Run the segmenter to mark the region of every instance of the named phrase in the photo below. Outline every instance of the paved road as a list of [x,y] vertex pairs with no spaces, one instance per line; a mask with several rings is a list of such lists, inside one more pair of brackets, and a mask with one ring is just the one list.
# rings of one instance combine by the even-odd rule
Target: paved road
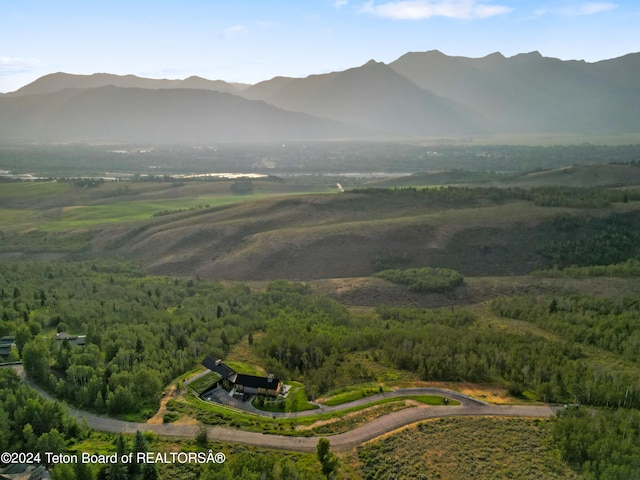
[[[425,406],[413,407],[387,414],[351,431],[329,436],[333,450],[348,449],[401,427],[425,419],[450,416],[503,416],[526,417],[550,417],[558,411],[561,407],[532,406],[490,405],[450,391],[438,389],[429,389],[433,395],[436,391],[462,403],[458,406]],[[208,427],[208,438],[213,441],[237,443],[263,447],[310,452],[315,452],[318,437],[296,437],[249,432],[220,427]],[[88,426],[94,429],[109,432],[135,434],[136,431],[150,431],[163,436],[183,438],[194,438],[201,427],[196,425],[154,424],[127,422],[97,415],[75,409],[69,408],[70,414],[79,421],[85,420]],[[53,399],[50,395],[32,384],[26,379],[21,366],[14,366],[24,381],[44,397]],[[403,389],[402,394],[407,395],[407,390],[414,390],[423,393],[425,389]],[[351,402],[339,407],[346,408],[353,406]],[[371,401],[372,397],[363,400]]]
[[[480,406],[451,406],[412,407],[385,415],[351,431],[330,436],[332,448],[338,450],[350,448],[406,425],[425,419],[450,416],[505,416],[528,417],[551,417],[558,409],[554,407],[540,406],[504,406],[492,405]],[[313,452],[316,448],[318,437],[296,437],[277,435],[270,435],[218,427],[208,427],[208,436],[210,440],[245,444],[264,447]],[[85,419],[89,427],[99,430],[133,434],[137,431],[151,431],[159,435],[183,438],[193,438],[199,431],[200,426],[188,425],[132,423],[99,416],[71,409],[71,414],[79,420]]]

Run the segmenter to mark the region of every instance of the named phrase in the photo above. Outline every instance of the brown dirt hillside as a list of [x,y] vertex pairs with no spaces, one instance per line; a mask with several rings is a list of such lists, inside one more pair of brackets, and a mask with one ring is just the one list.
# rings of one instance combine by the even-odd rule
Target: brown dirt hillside
[[[584,211],[537,207],[525,201],[458,203],[454,206],[416,196],[350,194],[340,195],[312,195],[266,200],[163,217],[140,224],[134,228],[117,225],[102,228],[92,242],[95,253],[115,254],[142,261],[152,273],[187,275],[233,280],[266,280],[284,278],[295,280],[366,276],[373,272],[372,261],[381,254],[403,256],[410,261],[404,267],[432,266],[453,268],[465,275],[521,275],[537,268],[551,266],[538,252],[539,243],[546,233],[539,227],[544,220],[565,213],[584,215]],[[610,215],[617,206],[588,213],[592,215]]]

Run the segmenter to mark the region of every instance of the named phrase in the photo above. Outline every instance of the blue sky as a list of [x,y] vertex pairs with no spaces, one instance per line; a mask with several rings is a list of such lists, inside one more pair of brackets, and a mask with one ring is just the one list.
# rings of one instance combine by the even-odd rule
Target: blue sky
[[298,77],[355,67],[373,59],[387,63],[410,51],[439,50],[448,55],[481,57],[500,50],[506,56],[537,50],[545,56],[567,59],[583,59],[591,62],[640,51],[640,2],[633,0],[317,0],[278,1],[218,0],[141,0],[0,0],[0,92],[13,91],[45,74],[61,71],[80,74],[104,72],[162,78],[185,78],[192,75],[235,82],[255,83],[279,75]]

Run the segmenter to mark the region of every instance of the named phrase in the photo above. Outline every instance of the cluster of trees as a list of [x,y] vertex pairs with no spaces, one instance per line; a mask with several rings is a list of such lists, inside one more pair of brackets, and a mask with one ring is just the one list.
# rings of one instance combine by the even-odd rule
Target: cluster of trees
[[[454,380],[480,382],[505,382],[514,396],[528,391],[541,401],[584,403],[599,405],[640,405],[640,386],[636,378],[607,367],[590,363],[580,348],[569,342],[553,342],[543,338],[492,328],[478,328],[469,312],[401,310],[394,319],[380,320],[384,326],[384,340],[370,347],[379,349],[380,356],[399,368],[418,372],[423,380]],[[370,338],[374,326],[362,332],[363,337]],[[394,309],[385,309],[386,318]]]
[[[40,262],[2,263],[0,270],[0,335],[14,335],[26,370],[38,383],[76,406],[114,414],[133,412],[155,413],[162,388],[184,372],[195,367],[205,355],[224,357],[231,345],[258,327],[251,320],[252,314],[242,312],[252,300],[248,288],[241,286],[223,287],[220,283],[193,279],[182,279],[147,277],[129,263],[106,261],[102,262]],[[86,346],[80,347],[52,339],[55,331],[86,335]]]
[[[358,351],[370,352],[377,361],[402,369],[418,373],[423,380],[432,381],[438,380],[506,383],[513,395],[527,394],[540,400],[608,406],[640,407],[640,385],[636,376],[609,366],[591,362],[579,346],[569,339],[556,341],[496,328],[480,328],[470,312],[463,310],[431,310],[384,308],[369,316],[350,316],[328,300],[321,299],[325,309],[318,309],[320,298],[298,292],[296,302],[287,294],[270,306],[271,318],[266,321],[264,333],[256,343],[256,349],[266,358],[270,371],[276,371],[284,378],[299,378],[304,380],[309,395],[314,396],[335,386],[336,373],[342,368],[346,353]],[[628,305],[628,317],[636,315],[634,306]],[[328,316],[326,308],[335,312]]]
[[191,212],[207,208],[211,208],[209,204],[204,205],[200,204],[199,205],[185,209],[175,209],[171,210],[167,209],[162,211],[154,212],[151,217],[159,217],[189,211]]
[[267,370],[282,378],[304,379],[307,392],[312,397],[328,390],[333,384],[335,368],[345,350],[344,339],[350,334],[351,316],[344,306],[328,298],[311,294],[309,286],[280,281],[272,283],[261,297],[262,302],[261,313],[265,321],[264,334],[254,344],[256,349],[266,360]]
[[640,298],[628,297],[617,299],[573,295],[572,296],[548,299],[532,297],[499,298],[492,302],[493,311],[500,315],[533,323],[560,336],[569,341],[595,346],[617,354],[640,365],[640,324],[638,320],[640,313]]
[[405,268],[411,261],[410,257],[406,253],[398,254],[387,252],[381,252],[373,257],[371,261],[371,265],[374,272],[379,272],[385,270],[390,270],[396,268]]
[[553,423],[553,439],[563,458],[580,471],[586,479],[615,480],[640,478],[640,411],[624,409],[591,411],[587,409],[576,409],[572,408],[558,414]]
[[428,293],[443,292],[451,290],[463,283],[464,277],[453,269],[425,267],[402,270],[396,269],[384,270],[373,275],[374,277],[381,278],[396,284],[407,285],[409,290],[415,292]]
[[[114,444],[114,450],[109,455],[116,453],[119,460],[102,465],[79,462],[75,463],[57,463],[51,470],[52,480],[156,480],[160,477],[156,463],[141,463],[137,461],[139,453],[145,453],[150,451],[148,441],[141,432],[137,431],[130,444],[126,437],[121,434],[116,437]],[[122,458],[131,454],[133,462],[123,463]]]
[[556,268],[532,272],[533,275],[558,278],[565,277],[575,278],[588,277],[598,277],[602,276],[613,277],[635,277],[640,276],[640,259],[631,258],[624,262],[607,265],[600,265],[578,266],[574,265],[560,269]]
[[45,452],[60,453],[66,451],[68,441],[72,439],[80,439],[86,436],[87,431],[74,420],[58,402],[43,399],[37,392],[21,383],[19,376],[12,368],[1,368],[0,373],[0,437],[0,451],[40,453],[41,463],[46,463]]
[[605,265],[621,263],[631,258],[640,258],[640,216],[638,212],[624,214],[616,214],[605,217],[561,215],[544,223],[540,226],[540,231],[545,232],[538,252],[548,258],[555,264],[561,267],[576,265],[580,266],[597,265]]
[[489,201],[493,203],[502,203],[509,200],[524,200],[529,201],[539,206],[552,207],[586,208],[603,208],[615,203],[623,203],[640,200],[640,192],[636,189],[612,189],[604,187],[595,187],[591,188],[559,186],[535,187],[528,189],[513,187],[506,188],[494,187],[449,187],[426,188],[406,187],[389,189],[375,188],[358,188],[349,190],[349,193],[393,196],[418,196],[425,200],[436,202],[446,205],[461,206],[478,204],[483,201]]
[[327,477],[320,473],[321,466],[316,463],[309,465],[309,461],[300,462],[298,456],[290,457],[281,454],[241,451],[229,456],[223,465],[209,464],[203,466],[199,480],[233,480],[237,479],[258,480],[287,480],[291,479],[304,480],[321,480]]
[[603,208],[615,203],[625,203],[640,200],[640,192],[636,189],[585,188],[576,187],[554,186],[552,187],[537,187],[526,191],[518,190],[522,199],[529,200],[538,206],[555,207],[584,208]]

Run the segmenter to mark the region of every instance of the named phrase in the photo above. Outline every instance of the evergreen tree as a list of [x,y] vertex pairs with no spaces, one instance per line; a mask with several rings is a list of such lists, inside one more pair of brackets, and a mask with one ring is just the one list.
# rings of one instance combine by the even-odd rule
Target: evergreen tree
[[325,438],[320,438],[317,445],[317,457],[322,467],[322,471],[324,475],[328,478],[333,473],[337,470],[338,462],[337,458],[330,450],[330,441]]

